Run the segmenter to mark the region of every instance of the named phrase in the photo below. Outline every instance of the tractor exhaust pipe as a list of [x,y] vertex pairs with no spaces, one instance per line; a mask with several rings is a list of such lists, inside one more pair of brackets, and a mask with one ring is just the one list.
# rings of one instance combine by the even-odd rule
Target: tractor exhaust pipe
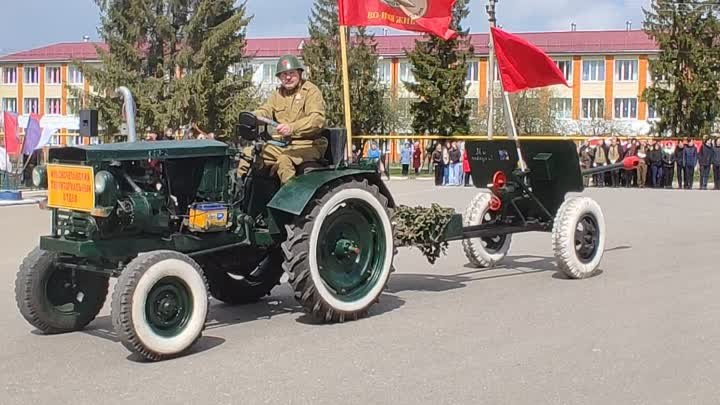
[[118,94],[122,96],[124,100],[123,106],[127,123],[128,129],[128,142],[136,142],[137,138],[136,135],[135,120],[135,116],[134,112],[135,106],[132,94],[128,88],[124,86],[120,86],[114,91]]

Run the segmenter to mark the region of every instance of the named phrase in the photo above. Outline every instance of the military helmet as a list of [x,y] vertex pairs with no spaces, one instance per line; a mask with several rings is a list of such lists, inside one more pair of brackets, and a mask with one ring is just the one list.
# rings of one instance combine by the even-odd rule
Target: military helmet
[[276,72],[276,76],[278,76],[282,73],[292,70],[297,70],[304,71],[304,67],[297,57],[290,55],[283,55],[279,60],[277,64]]

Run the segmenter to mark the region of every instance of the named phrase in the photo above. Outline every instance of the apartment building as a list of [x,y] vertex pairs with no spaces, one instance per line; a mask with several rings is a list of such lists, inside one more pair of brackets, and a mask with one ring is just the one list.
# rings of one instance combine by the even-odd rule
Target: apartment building
[[[623,30],[619,31],[575,31],[524,33],[518,34],[543,49],[555,60],[570,86],[553,86],[553,104],[557,117],[569,133],[578,132],[583,123],[598,119],[616,122],[628,135],[648,133],[650,120],[655,119],[656,115],[652,108],[641,101],[640,96],[651,81],[648,65],[658,52],[656,44],[641,30]],[[99,63],[93,42],[55,44],[0,57],[0,110],[19,112],[21,127],[27,119],[27,114],[34,112],[43,116],[43,123],[51,123],[72,136],[58,138],[55,142],[72,144],[78,127],[78,100],[68,92],[66,85],[79,88],[86,92],[92,91],[92,87],[72,63],[77,60],[92,63]],[[418,35],[376,36],[379,61],[377,73],[379,81],[387,87],[389,92],[402,101],[412,100],[414,96],[402,83],[414,81],[411,65],[405,55],[406,50],[412,49]],[[248,40],[247,54],[254,72],[253,80],[262,90],[269,91],[276,87],[275,66],[278,58],[284,54],[301,55],[306,38],[253,38]],[[468,90],[467,97],[478,110],[485,107],[489,95],[488,34],[471,34],[471,42],[474,48],[474,57],[468,65],[467,76]],[[495,89],[500,88],[497,70],[494,75]]]

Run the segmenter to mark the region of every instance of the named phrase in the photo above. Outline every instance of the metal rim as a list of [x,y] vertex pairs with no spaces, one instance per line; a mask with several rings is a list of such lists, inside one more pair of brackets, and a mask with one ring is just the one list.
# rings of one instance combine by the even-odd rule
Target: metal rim
[[351,302],[363,298],[375,287],[381,277],[386,254],[385,231],[380,217],[368,202],[358,199],[348,199],[337,205],[324,220],[319,233],[316,255],[319,274],[333,296],[342,301]]
[[581,217],[577,223],[574,236],[574,241],[575,251],[578,258],[582,263],[588,263],[592,261],[596,254],[599,246],[600,234],[599,227],[596,218],[590,214],[586,214]]
[[66,316],[79,316],[93,310],[94,301],[90,295],[97,293],[88,289],[85,280],[88,275],[82,273],[75,270],[60,268],[52,264],[52,268],[49,273],[44,282],[44,286],[47,308],[53,311]]
[[179,335],[187,325],[191,317],[193,308],[193,299],[188,286],[182,279],[174,276],[169,276],[161,279],[156,282],[148,294],[145,305],[146,317],[149,325],[153,331],[159,335],[166,337],[173,337]]

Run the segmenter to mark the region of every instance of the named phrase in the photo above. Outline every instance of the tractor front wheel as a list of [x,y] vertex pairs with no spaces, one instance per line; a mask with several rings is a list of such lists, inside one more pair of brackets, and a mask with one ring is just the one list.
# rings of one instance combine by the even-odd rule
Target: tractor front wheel
[[605,223],[604,216],[600,207],[595,201],[587,197],[575,197],[565,201],[559,209],[554,222],[552,233],[553,250],[560,270],[569,277],[575,279],[584,279],[597,274],[599,265],[603,255],[605,243]]
[[289,274],[289,281],[295,292],[296,298],[308,313],[318,320],[326,322],[340,322],[357,319],[366,316],[370,307],[379,299],[391,273],[394,254],[394,241],[387,200],[379,191],[377,186],[369,184],[366,180],[342,180],[323,188],[293,224],[286,226],[287,240],[281,244],[284,256],[283,268]]
[[129,263],[118,279],[113,295],[111,312],[114,328],[122,343],[127,349],[153,361],[161,360],[181,354],[199,339],[205,326],[209,307],[208,289],[206,279],[199,265],[190,257],[174,251],[153,251],[139,256]]
[[104,305],[108,293],[109,277],[103,274],[69,269],[56,266],[57,254],[36,248],[23,260],[17,275],[15,285],[15,298],[20,313],[30,324],[45,334],[63,333],[81,330],[95,318]]

